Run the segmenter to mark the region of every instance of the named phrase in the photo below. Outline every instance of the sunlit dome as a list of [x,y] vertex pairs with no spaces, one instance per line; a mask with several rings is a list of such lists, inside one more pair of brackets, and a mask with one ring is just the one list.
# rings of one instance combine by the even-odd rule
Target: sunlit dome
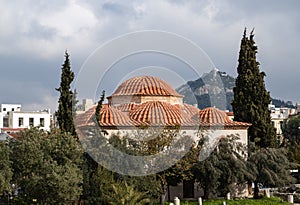
[[124,96],[128,95],[132,96],[135,95],[156,96],[182,96],[179,94],[165,81],[156,77],[150,76],[138,76],[127,80],[120,85],[112,95],[113,96]]
[[213,107],[208,107],[210,108],[206,108],[200,111],[199,112],[199,119],[201,123],[218,124],[223,124],[232,122],[224,111],[222,111],[217,108]]
[[168,126],[181,125],[182,121],[181,113],[179,109],[175,106],[171,105],[168,103],[157,101],[153,101],[151,102],[147,102],[139,105],[134,109],[130,112],[130,118],[134,120],[139,123],[147,125],[163,125]]

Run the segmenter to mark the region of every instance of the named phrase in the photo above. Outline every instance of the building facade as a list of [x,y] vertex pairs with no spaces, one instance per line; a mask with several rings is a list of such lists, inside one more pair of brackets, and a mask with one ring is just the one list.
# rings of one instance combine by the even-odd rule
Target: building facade
[[46,131],[50,131],[51,126],[52,114],[50,113],[50,109],[43,110],[37,111],[22,111],[21,109],[21,105],[19,104],[1,104],[0,107],[1,112],[0,113],[0,129],[5,130],[17,129],[21,129],[33,127],[38,127]]

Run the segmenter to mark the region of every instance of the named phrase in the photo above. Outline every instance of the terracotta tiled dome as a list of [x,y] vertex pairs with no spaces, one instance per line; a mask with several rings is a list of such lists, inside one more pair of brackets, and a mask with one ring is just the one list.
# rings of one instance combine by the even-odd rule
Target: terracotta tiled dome
[[172,105],[168,103],[157,101],[150,101],[152,102],[147,102],[136,106],[136,108],[130,112],[130,118],[135,121],[141,124],[152,125],[161,125],[170,126],[181,125],[182,121],[181,113],[178,107]]
[[200,122],[206,124],[206,123],[209,124],[213,125],[214,124],[223,124],[230,123],[232,122],[224,111],[222,111],[217,108],[213,107],[209,107],[209,108],[204,109],[200,111],[199,112],[199,118]]
[[103,106],[100,112],[100,125],[103,126],[128,126],[133,125],[133,124],[129,117],[125,114],[119,110],[111,106]]
[[[100,113],[100,125],[105,126],[129,126],[133,124],[129,117],[125,114],[123,113],[119,110],[106,104],[103,104]],[[94,118],[95,116],[96,106],[95,106],[82,114],[79,114],[76,118],[76,125],[77,127],[86,126],[95,126]]]
[[[228,128],[233,127],[248,127],[252,124],[247,123],[232,121],[225,112],[213,107],[208,108],[201,110],[191,105],[185,104],[182,101],[182,96],[177,93],[167,82],[158,78],[150,76],[140,76],[129,79],[120,85],[112,96],[108,97],[108,104],[104,104],[100,112],[100,125],[108,129],[115,129],[115,127],[132,128],[132,126],[146,125],[155,126],[167,126],[172,127],[183,126],[193,130],[195,126],[203,126],[207,127],[214,126],[223,126]],[[94,126],[95,124],[94,119],[96,106],[95,106],[83,114],[77,116],[76,121],[77,127]]]
[[217,108],[213,107],[209,107],[202,110],[196,115],[193,116],[193,120],[197,121],[197,124],[198,122],[200,126],[215,126],[234,127],[248,127],[252,125],[249,123],[233,121],[230,119],[226,113],[227,112],[222,111]]
[[149,76],[139,76],[127,80],[120,85],[117,89],[112,95],[113,96],[137,95],[158,96],[182,96],[176,92],[167,82],[161,79],[155,77]]

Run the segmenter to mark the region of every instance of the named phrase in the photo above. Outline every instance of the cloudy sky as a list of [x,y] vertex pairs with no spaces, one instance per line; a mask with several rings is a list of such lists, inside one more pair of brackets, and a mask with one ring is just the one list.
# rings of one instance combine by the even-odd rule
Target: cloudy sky
[[[153,30],[170,32],[188,39],[196,44],[206,53],[217,68],[236,77],[237,62],[240,40],[246,26],[249,31],[255,28],[255,39],[258,46],[258,59],[261,65],[260,69],[268,74],[265,79],[267,88],[273,97],[300,103],[299,81],[300,73],[300,56],[299,52],[300,40],[300,1],[296,0],[256,0],[250,1],[242,0],[238,1],[228,0],[150,0],[124,0],[120,1],[106,0],[25,0],[21,1],[13,0],[0,0],[0,70],[0,103],[21,103],[24,109],[31,110],[49,107],[55,110],[58,94],[54,89],[59,86],[61,66],[64,60],[64,53],[67,48],[71,58],[71,66],[77,77],[88,58],[97,49],[107,42],[127,33],[146,30]],[[115,77],[120,72],[115,72]],[[124,75],[118,77],[123,79]],[[126,60],[123,64],[125,68]]]

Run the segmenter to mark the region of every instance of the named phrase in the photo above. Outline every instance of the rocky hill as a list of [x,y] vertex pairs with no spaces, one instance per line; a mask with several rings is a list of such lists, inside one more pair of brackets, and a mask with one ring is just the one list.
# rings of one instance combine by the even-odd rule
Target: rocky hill
[[[189,81],[185,84],[176,89],[178,93],[184,95],[184,102],[192,105],[197,104],[198,108],[202,109],[208,107],[215,106],[219,108],[219,109],[232,111],[231,102],[234,96],[233,92],[233,88],[235,85],[235,78],[229,75],[225,72],[217,71],[219,70],[215,69],[210,72],[204,75],[200,78],[194,81]],[[277,107],[296,107],[290,101],[286,102],[276,99],[272,99],[272,103]]]

